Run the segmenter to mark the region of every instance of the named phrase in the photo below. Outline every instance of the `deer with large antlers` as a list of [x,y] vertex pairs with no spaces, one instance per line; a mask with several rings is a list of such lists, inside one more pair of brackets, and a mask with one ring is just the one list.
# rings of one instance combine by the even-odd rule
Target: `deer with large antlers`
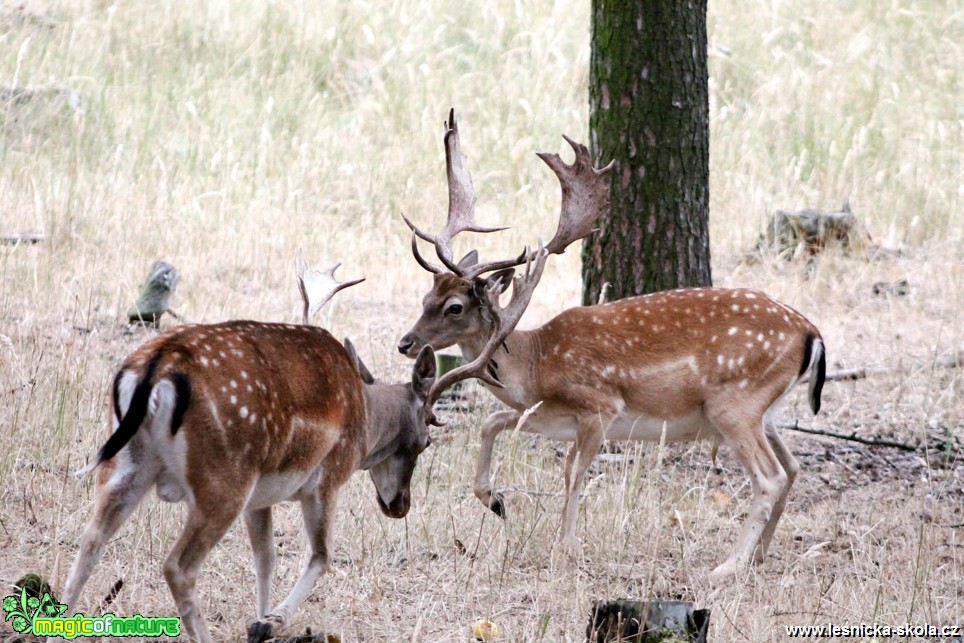
[[[195,585],[203,560],[242,514],[254,555],[258,619],[249,626],[248,642],[258,642],[271,637],[288,622],[330,564],[334,507],[341,488],[355,470],[366,469],[375,485],[378,506],[387,517],[402,518],[409,512],[411,480],[418,456],[430,443],[422,407],[436,376],[434,353],[428,346],[418,353],[410,384],[376,384],[347,339],[343,347],[326,331],[307,322],[336,291],[359,282],[339,283],[334,277],[335,267],[326,272],[309,271],[298,255],[298,282],[305,303],[304,326],[243,321],[177,327],[140,347],[123,362],[113,380],[110,397],[113,433],[83,473],[96,469],[95,507],[67,581],[63,599],[72,609],[109,540],[152,487],[162,501],[188,503],[188,515],[180,536],[164,563],[164,574],[178,610],[183,634],[195,641],[212,641],[198,608]],[[275,560],[271,506],[288,500],[300,502],[309,543],[309,557],[291,592],[279,605],[270,605],[270,589]]]
[[[809,373],[809,404],[816,414],[825,374],[824,343],[818,330],[799,313],[755,290],[692,287],[566,310],[534,330],[512,330],[537,283],[547,254],[561,254],[569,244],[590,234],[593,222],[608,210],[610,165],[599,171],[592,166],[587,147],[565,138],[575,152],[575,161],[568,165],[557,154],[538,154],[558,177],[563,194],[558,231],[542,253],[482,263],[474,251],[454,262],[450,240],[461,231],[490,232],[473,224],[475,196],[452,113],[444,137],[449,183],[449,220],[441,233],[432,237],[405,219],[413,231],[412,250],[419,264],[434,274],[433,287],[423,300],[421,317],[399,343],[399,352],[412,357],[429,344],[437,350],[457,344],[489,390],[510,409],[493,412],[484,423],[473,492],[489,508],[504,518],[504,498],[492,488],[489,471],[496,435],[522,421],[521,430],[573,443],[565,462],[565,498],[559,538],[568,551],[575,549],[578,503],[587,470],[604,440],[683,441],[705,439],[731,447],[750,477],[754,498],[733,552],[713,570],[713,577],[727,576],[746,563],[763,561],[799,467],[771,421],[771,410]],[[521,281],[525,292],[506,307],[512,323],[504,324],[497,297],[512,281],[513,267],[526,262],[539,264]],[[416,236],[433,244],[441,266],[428,262],[419,254]]]

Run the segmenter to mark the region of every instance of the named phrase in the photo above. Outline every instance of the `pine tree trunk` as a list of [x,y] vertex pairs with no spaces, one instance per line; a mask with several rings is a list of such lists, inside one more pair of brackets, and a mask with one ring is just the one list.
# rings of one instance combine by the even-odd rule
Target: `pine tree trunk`
[[597,166],[618,160],[612,180],[612,213],[597,224],[601,230],[583,243],[583,304],[597,303],[603,283],[610,283],[607,300],[679,287],[711,284],[708,220],[709,194],[709,142],[706,20],[707,0],[593,0],[590,82],[590,149]]

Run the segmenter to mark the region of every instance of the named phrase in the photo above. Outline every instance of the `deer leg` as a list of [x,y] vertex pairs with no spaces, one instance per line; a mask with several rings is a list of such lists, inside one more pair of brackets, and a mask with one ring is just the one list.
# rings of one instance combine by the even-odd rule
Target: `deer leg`
[[720,409],[708,404],[706,408],[706,415],[731,446],[750,477],[753,494],[752,502],[734,550],[728,558],[711,572],[711,577],[717,579],[731,575],[755,558],[757,549],[762,546],[762,535],[773,514],[776,503],[787,487],[788,476],[772,449],[763,429],[762,412],[751,417],[746,408],[727,406]]
[[776,427],[768,423],[764,426],[766,437],[776,457],[786,474],[786,482],[775,503],[761,537],[761,546],[757,549],[754,562],[762,562],[768,550],[775,529],[784,511],[790,490],[800,470],[800,466],[778,434]]
[[560,542],[567,553],[574,554],[578,549],[578,540],[576,536],[576,528],[579,499],[586,473],[604,440],[604,432],[597,416],[586,418],[579,418],[576,439],[567,456],[565,473],[566,495],[561,524]]
[[502,494],[493,491],[490,476],[490,471],[492,456],[495,440],[499,433],[518,422],[520,414],[513,410],[502,410],[491,414],[482,425],[481,432],[481,441],[473,490],[478,499],[501,518],[505,518],[505,510]]
[[271,507],[254,510],[246,510],[243,514],[252,550],[254,560],[256,581],[257,613],[258,619],[266,616],[270,607],[270,598],[271,586],[276,560],[276,552],[274,544]]
[[267,615],[261,617],[250,625],[248,631],[248,643],[260,643],[276,635],[291,619],[319,579],[330,568],[330,538],[333,512],[338,483],[323,479],[321,486],[301,498],[301,504],[304,523],[308,537],[310,550],[308,559],[296,583],[284,600]]
[[[179,613],[185,634],[190,640],[202,643],[211,643],[212,639],[201,616],[197,602],[196,583],[201,565],[214,546],[221,540],[242,509],[240,503],[225,504],[221,498],[217,503],[205,503],[206,510],[198,508],[197,503],[190,508],[185,526],[178,540],[164,562],[164,575]],[[243,500],[248,494],[240,494],[239,500]]]
[[103,553],[104,546],[129,517],[154,482],[155,470],[133,464],[125,454],[118,454],[114,463],[105,463],[101,466],[113,466],[114,468],[106,482],[97,485],[94,513],[84,532],[78,553],[69,573],[62,600],[70,607],[70,613],[74,612],[81,592]]

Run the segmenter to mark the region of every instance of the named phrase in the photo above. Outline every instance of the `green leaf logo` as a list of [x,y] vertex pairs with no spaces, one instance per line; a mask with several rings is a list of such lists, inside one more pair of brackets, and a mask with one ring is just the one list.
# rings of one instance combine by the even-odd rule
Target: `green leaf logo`
[[69,606],[54,602],[48,593],[44,593],[43,597],[27,596],[27,590],[23,587],[19,597],[15,595],[10,595],[3,598],[2,603],[4,615],[4,622],[10,622],[14,631],[20,634],[25,634],[32,631],[34,618],[39,617],[55,618],[64,614]]
[[23,634],[29,632],[32,628],[32,620],[37,608],[31,609],[30,603],[35,600],[38,609],[41,602],[34,597],[28,598],[27,593],[25,588],[23,588],[19,598],[15,595],[8,596],[3,599],[4,621],[10,621],[11,625],[15,632]]

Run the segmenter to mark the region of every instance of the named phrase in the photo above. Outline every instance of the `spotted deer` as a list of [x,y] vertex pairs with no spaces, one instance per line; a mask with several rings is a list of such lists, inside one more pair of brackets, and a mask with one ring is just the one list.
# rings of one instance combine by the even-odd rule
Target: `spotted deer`
[[[276,634],[291,618],[330,564],[335,505],[341,488],[355,470],[367,470],[375,486],[377,505],[387,517],[402,518],[409,512],[411,480],[418,456],[431,443],[422,408],[437,375],[432,348],[419,351],[409,384],[377,384],[347,339],[342,346],[325,330],[308,324],[309,319],[334,292],[358,282],[339,283],[334,277],[334,268],[326,272],[308,271],[298,255],[298,281],[305,303],[304,325],[241,321],[176,327],[142,346],[125,359],[115,375],[109,395],[113,432],[84,473],[96,470],[95,505],[65,587],[63,599],[73,609],[107,542],[152,487],[163,502],[186,502],[189,511],[182,532],[162,567],[181,620],[183,634],[196,642],[213,640],[199,611],[195,587],[201,564],[239,516],[243,516],[254,558],[258,619],[248,628],[248,642],[259,642]],[[309,542],[309,557],[292,590],[282,602],[272,607],[269,594],[275,561],[271,507],[282,501],[299,501]]]
[[[777,433],[770,411],[809,373],[809,404],[816,414],[825,375],[824,343],[818,330],[803,315],[757,291],[744,289],[694,288],[660,292],[598,305],[568,309],[537,329],[508,332],[497,346],[487,339],[500,320],[487,294],[507,287],[516,266],[530,255],[481,263],[475,250],[455,263],[450,240],[461,231],[490,232],[501,228],[481,228],[473,223],[475,196],[454,120],[451,115],[445,135],[449,190],[448,222],[440,235],[428,235],[406,219],[413,231],[412,248],[417,263],[434,274],[434,284],[422,303],[421,317],[397,345],[400,352],[412,358],[427,345],[439,350],[457,344],[465,358],[486,364],[488,378],[482,378],[489,391],[510,408],[492,413],[484,422],[473,493],[496,514],[505,517],[504,497],[492,488],[489,470],[497,434],[521,423],[521,430],[572,443],[565,462],[565,498],[559,537],[567,551],[575,550],[578,502],[588,468],[604,440],[686,441],[704,439],[729,446],[750,476],[753,501],[732,554],[713,570],[713,577],[726,577],[748,562],[762,562],[800,467]],[[555,154],[538,154],[559,179],[563,196],[558,230],[544,252],[559,255],[571,243],[591,234],[593,222],[609,209],[608,168],[593,169],[587,148],[566,138],[576,154],[571,166]],[[432,243],[442,266],[427,262],[418,252],[417,237]]]

